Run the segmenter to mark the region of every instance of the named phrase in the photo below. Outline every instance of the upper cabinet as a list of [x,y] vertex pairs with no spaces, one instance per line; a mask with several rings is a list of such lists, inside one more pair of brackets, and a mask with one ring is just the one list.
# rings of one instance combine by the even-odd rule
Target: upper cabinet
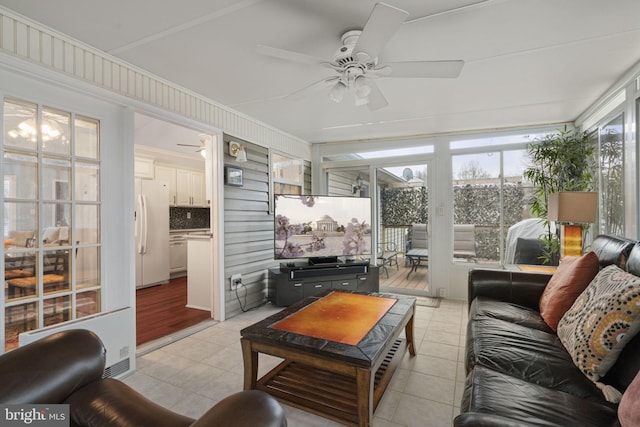
[[205,195],[205,176],[204,172],[158,165],[155,169],[155,179],[159,181],[167,183],[169,189],[168,204],[171,206],[189,206],[208,207]]
[[142,157],[135,157],[134,162],[134,171],[135,177],[142,178],[153,179],[154,175],[154,163],[153,159],[146,158]]
[[179,206],[206,206],[205,193],[205,182],[204,173],[196,171],[180,169],[176,169],[176,204]]

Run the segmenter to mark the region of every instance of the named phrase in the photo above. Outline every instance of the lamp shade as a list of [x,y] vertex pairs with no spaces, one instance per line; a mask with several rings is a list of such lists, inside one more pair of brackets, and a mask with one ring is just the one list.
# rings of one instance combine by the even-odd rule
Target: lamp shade
[[554,221],[576,223],[594,223],[596,219],[598,199],[597,192],[557,192],[549,195],[548,206],[548,213],[547,220]]
[[236,160],[238,162],[247,162],[247,155],[245,150],[244,147],[240,146],[237,153]]

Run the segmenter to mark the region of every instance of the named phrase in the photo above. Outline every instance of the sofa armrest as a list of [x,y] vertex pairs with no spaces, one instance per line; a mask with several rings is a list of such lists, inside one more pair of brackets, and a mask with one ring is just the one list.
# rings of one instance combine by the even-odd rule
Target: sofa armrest
[[247,390],[230,395],[215,405],[191,425],[191,427],[202,427],[206,426],[217,427],[287,427],[287,422],[283,408],[276,399],[264,392],[255,390]]
[[106,350],[97,335],[87,330],[76,329],[59,332],[4,354],[0,358],[0,403],[7,404],[46,403],[60,403],[70,395],[87,384],[101,378],[104,370],[106,355]]
[[272,396],[260,391],[245,391],[234,394],[217,403],[197,420],[179,414],[148,399],[123,382],[112,378],[106,378],[90,383],[69,397],[65,402],[70,405],[71,425],[102,427],[116,426],[125,427],[201,427],[205,426],[216,427],[286,427],[287,423],[283,408]]
[[468,275],[468,304],[470,305],[477,296],[483,296],[498,300],[512,303],[524,306],[538,311],[540,298],[552,275],[551,273],[525,272],[505,270],[483,269],[471,269]]

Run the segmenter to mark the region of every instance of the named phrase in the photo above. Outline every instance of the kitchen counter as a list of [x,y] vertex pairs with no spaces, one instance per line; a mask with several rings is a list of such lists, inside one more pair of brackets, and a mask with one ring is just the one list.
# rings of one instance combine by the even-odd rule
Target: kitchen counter
[[212,311],[212,288],[211,281],[212,277],[211,242],[211,234],[201,235],[186,235],[188,252],[187,263],[187,307],[203,310]]
[[212,235],[207,233],[208,234],[190,234],[185,236],[186,239],[189,240],[210,240],[212,237]]
[[170,229],[170,234],[175,233],[179,233],[204,232],[210,232],[210,229],[208,228],[197,228],[195,229]]

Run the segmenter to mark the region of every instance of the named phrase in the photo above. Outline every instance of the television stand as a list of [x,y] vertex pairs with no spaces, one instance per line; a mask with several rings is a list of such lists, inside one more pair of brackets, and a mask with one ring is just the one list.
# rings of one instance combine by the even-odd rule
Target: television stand
[[379,292],[379,268],[369,264],[369,261],[351,261],[346,263],[342,262],[314,264],[296,262],[281,263],[279,268],[270,269],[271,276],[270,289],[270,298],[278,306],[288,306],[304,298],[330,289],[366,292]]

